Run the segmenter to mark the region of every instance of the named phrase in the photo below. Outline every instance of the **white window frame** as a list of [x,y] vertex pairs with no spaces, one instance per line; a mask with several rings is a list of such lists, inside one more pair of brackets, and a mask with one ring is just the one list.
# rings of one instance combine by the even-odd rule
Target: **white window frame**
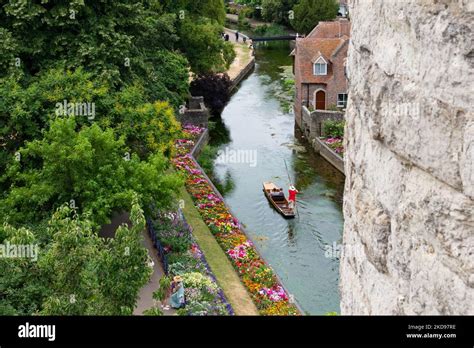
[[[327,75],[328,65],[326,61],[321,57],[313,64],[313,74],[316,76],[323,76]],[[324,67],[324,72],[317,73],[316,67],[317,66],[320,65]]]
[[[347,93],[338,93],[337,98],[337,107],[341,108],[345,108],[347,107],[348,95]],[[345,94],[345,99],[343,96],[343,100],[342,103],[340,102],[339,97],[340,95],[344,96]]]

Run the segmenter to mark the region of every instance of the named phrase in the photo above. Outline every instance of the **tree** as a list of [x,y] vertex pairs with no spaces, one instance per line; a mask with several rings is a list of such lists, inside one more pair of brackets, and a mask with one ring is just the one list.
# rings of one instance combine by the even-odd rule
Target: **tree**
[[200,76],[191,82],[190,90],[193,95],[203,96],[206,104],[211,110],[213,114],[218,115],[220,114],[230,99],[230,89],[232,82],[227,74],[208,74]]
[[290,24],[291,15],[291,11],[298,0],[262,0],[262,15],[265,20],[271,22],[279,24],[288,25]]
[[124,137],[127,145],[131,148],[132,152],[137,153],[143,160],[156,153],[161,153],[170,158],[174,148],[174,140],[181,136],[181,126],[175,118],[174,111],[167,102],[146,103],[143,94],[143,88],[140,86],[129,86],[116,95],[116,102],[110,113],[110,125],[114,127],[117,134]]
[[42,139],[27,143],[25,147],[20,149],[21,161],[12,161],[8,167],[6,175],[11,184],[11,188],[0,202],[0,216],[6,221],[21,223],[28,221],[40,221],[64,203],[71,202],[82,211],[90,214],[90,219],[99,226],[108,222],[112,212],[129,209],[134,192],[138,193],[145,207],[150,206],[153,202],[158,207],[166,207],[170,205],[181,181],[176,174],[164,174],[170,163],[160,152],[150,155],[147,161],[142,161],[126,147],[123,136],[117,140],[112,129],[103,130],[95,123],[76,132],[77,124],[74,117],[55,119]]
[[192,71],[197,74],[204,74],[214,72],[223,72],[230,63],[224,59],[229,59],[228,55],[224,56],[222,53],[226,45],[225,41],[220,38],[220,34],[222,31],[222,26],[216,23],[206,19],[201,20],[183,19],[179,32],[181,39],[181,49],[187,57],[191,66]]
[[302,0],[294,6],[294,20],[291,22],[293,27],[300,33],[308,34],[320,21],[334,20],[339,12],[339,6],[336,0]]
[[[0,276],[0,314],[30,315],[34,314],[51,315],[116,315],[131,314],[135,306],[139,291],[148,281],[152,271],[147,265],[147,251],[142,244],[142,233],[145,223],[145,219],[135,194],[130,212],[132,227],[119,227],[115,239],[109,242],[99,238],[93,224],[86,215],[80,216],[76,210],[64,205],[55,212],[49,221],[45,232],[48,237],[47,242],[39,244],[41,250],[36,261],[30,258],[0,258],[2,269]],[[5,243],[28,245],[37,245],[38,228],[31,230],[23,228],[15,228],[5,223],[0,229],[0,242]]]
[[[93,77],[92,73],[84,71],[81,67],[72,71],[59,68],[43,71],[33,78],[28,78],[23,75],[4,78],[0,87],[0,145],[1,150],[0,165],[0,172],[4,172],[8,162],[25,143],[42,137],[42,131],[48,129],[51,121],[57,117],[58,103],[63,106],[64,100],[68,103],[93,103],[94,117],[76,115],[77,129],[96,123],[103,128],[109,127],[114,128],[116,134],[125,136],[126,145],[134,152],[145,158],[155,152],[160,152],[170,156],[175,138],[180,136],[179,125],[174,116],[174,111],[167,102],[158,102],[150,103],[149,100],[170,100],[175,108],[181,105],[188,94],[188,76],[187,61],[180,56],[164,50],[156,56],[162,56],[156,63],[157,68],[149,72],[149,78],[157,82],[150,88],[146,88],[138,82],[117,92],[108,84]],[[3,188],[7,189],[10,183],[4,183]]]
[[162,0],[163,6],[166,11],[174,13],[182,17],[184,11],[184,17],[190,17],[194,20],[198,18],[206,18],[210,20],[214,21],[222,25],[224,24],[226,15],[225,10],[225,5],[223,0],[201,0],[197,1],[193,0]]

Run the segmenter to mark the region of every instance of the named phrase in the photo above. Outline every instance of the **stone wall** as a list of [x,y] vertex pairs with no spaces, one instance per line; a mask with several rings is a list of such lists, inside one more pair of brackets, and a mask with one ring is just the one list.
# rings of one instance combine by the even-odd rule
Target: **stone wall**
[[346,180],[344,206],[345,221],[340,276],[342,314],[474,314],[474,118],[472,108],[474,104],[474,58],[473,41],[474,3],[470,0],[425,0],[381,1],[351,0],[352,32],[348,63],[350,85],[348,109],[346,115],[345,164]]
[[324,110],[309,111],[304,105],[302,108],[302,119],[300,127],[304,132],[306,136],[311,137],[316,137],[325,136],[323,126],[324,122],[329,121],[338,121],[340,122],[344,120],[344,114],[343,112]]
[[309,142],[315,151],[323,157],[344,175],[344,159],[341,157],[319,139],[319,137],[324,136],[323,123],[328,120],[335,121],[344,121],[344,115],[342,112],[322,110],[310,111],[303,105],[301,114],[302,116],[300,120],[296,119],[298,125]]
[[201,95],[197,97],[190,97],[187,107],[184,110],[184,112],[179,111],[178,115],[178,119],[181,124],[190,124],[206,128],[208,127],[209,111],[206,107],[204,103],[204,99]]
[[250,60],[234,79],[232,79],[232,84],[230,88],[230,92],[233,92],[236,87],[254,70],[255,66],[255,57],[251,56]]

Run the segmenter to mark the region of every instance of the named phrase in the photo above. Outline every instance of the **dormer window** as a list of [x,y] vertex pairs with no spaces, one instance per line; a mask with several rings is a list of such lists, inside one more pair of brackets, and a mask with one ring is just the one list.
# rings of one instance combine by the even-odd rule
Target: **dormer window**
[[314,63],[313,67],[314,71],[314,75],[327,75],[327,62],[321,57]]

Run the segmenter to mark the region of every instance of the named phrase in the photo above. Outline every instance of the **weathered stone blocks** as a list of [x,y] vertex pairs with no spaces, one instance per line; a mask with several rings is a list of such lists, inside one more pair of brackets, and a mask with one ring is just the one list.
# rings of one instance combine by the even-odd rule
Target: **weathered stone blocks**
[[344,252],[341,261],[341,314],[474,314],[474,116],[472,109],[474,102],[474,69],[473,38],[474,6],[471,1],[432,0],[378,1],[354,0],[351,4],[352,33],[348,61],[350,88],[348,109],[346,114],[345,165],[346,180],[344,209],[345,219],[343,248],[358,252]]

